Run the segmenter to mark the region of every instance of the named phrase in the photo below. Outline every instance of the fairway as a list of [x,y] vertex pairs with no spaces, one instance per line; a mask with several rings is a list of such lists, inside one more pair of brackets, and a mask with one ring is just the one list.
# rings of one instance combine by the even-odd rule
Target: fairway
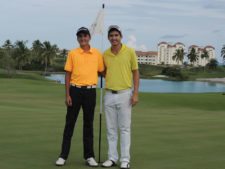
[[[133,109],[132,124],[131,168],[134,169],[225,169],[225,96],[220,93],[210,94],[161,94],[141,93],[139,97],[140,103]],[[15,79],[10,79],[0,78],[0,165],[0,169],[56,169],[55,161],[59,155],[65,119],[66,109],[64,103],[64,86],[49,81],[41,80]],[[89,168],[84,165],[82,139],[82,111],[80,113],[73,138],[70,156],[64,169],[82,169]],[[98,157],[98,145],[99,103],[96,108],[95,121],[95,149],[96,157]],[[102,160],[106,160],[107,154],[106,134],[105,125],[105,118],[103,115]]]

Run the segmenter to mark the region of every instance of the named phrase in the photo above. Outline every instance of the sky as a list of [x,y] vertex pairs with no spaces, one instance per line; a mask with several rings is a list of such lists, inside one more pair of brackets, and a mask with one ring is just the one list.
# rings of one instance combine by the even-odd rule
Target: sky
[[6,39],[10,39],[13,43],[17,40],[28,40],[28,46],[31,46],[32,42],[37,39],[44,41],[46,40],[58,45],[61,48],[71,49],[77,47],[76,36],[76,31],[80,26],[90,27],[94,21],[103,3],[105,4],[104,35],[96,35],[92,37],[92,46],[103,50],[109,47],[107,36],[107,27],[110,25],[120,25],[123,35],[123,43],[127,44],[137,50],[150,51],[156,51],[158,42],[164,41],[173,43],[180,42],[184,43],[187,49],[191,45],[197,45],[203,47],[207,45],[211,45],[215,47],[218,61],[222,62],[220,55],[221,48],[225,43],[225,0],[81,0],[0,0],[0,45],[2,45]]

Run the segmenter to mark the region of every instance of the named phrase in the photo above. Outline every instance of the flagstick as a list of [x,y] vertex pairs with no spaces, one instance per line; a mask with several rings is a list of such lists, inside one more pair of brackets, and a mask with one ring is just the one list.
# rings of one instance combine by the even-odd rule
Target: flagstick
[[[99,128],[99,152],[98,156],[99,155],[98,159],[98,163],[101,163],[101,136],[102,130],[101,132],[102,126],[102,114],[103,110],[102,112],[103,108],[103,78],[101,74],[100,79],[101,77],[100,88],[101,86],[100,93],[100,114],[99,121],[100,119]],[[103,33],[102,31],[102,35],[101,46],[103,52]],[[103,3],[102,8],[104,10],[105,5]]]
[[102,125],[101,127],[102,121],[102,106],[103,98],[102,100],[103,96],[103,88],[102,90],[103,86],[103,79],[101,74],[101,83],[100,98],[100,115],[99,120],[100,118],[99,129],[99,152],[98,163],[102,162],[101,161],[101,131]]

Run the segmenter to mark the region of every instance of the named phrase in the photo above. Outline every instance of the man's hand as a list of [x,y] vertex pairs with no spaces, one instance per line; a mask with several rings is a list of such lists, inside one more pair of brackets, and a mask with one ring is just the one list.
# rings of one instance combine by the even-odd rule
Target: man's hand
[[65,102],[67,106],[72,106],[72,100],[70,96],[68,96],[67,95],[66,100]]
[[134,93],[131,98],[131,105],[134,106],[138,103],[138,94],[136,94]]

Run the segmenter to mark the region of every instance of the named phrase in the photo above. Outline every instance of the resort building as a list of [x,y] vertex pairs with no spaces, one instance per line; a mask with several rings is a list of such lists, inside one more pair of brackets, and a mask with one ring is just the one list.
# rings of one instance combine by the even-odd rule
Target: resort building
[[[205,66],[211,59],[215,59],[216,57],[215,53],[215,49],[214,47],[209,45],[209,46],[204,47],[200,47],[196,45],[193,45],[189,47],[188,52],[189,54],[192,48],[194,48],[196,52],[198,57],[197,61],[192,64],[195,66]],[[206,50],[209,56],[209,58],[202,58],[201,55],[203,54],[204,50]]]
[[[158,45],[158,51],[150,51],[144,52],[140,51],[136,51],[136,53],[138,57],[138,63],[141,64],[160,65],[158,64],[173,65],[182,65],[184,61],[185,60],[180,61],[174,60],[173,57],[178,49],[183,49],[185,53],[186,50],[185,47],[184,43],[178,42],[174,44],[173,44],[166,42],[160,42]],[[209,45],[205,47],[202,48],[196,45],[193,45],[188,48],[188,53],[190,52],[192,48],[194,48],[198,56],[198,60],[192,64],[195,66],[205,66],[211,59],[215,59],[216,57],[215,53],[215,49],[214,47]],[[209,58],[202,58],[201,56],[203,53],[205,49],[208,52]],[[186,57],[186,53],[185,56],[183,57]]]
[[136,53],[138,57],[138,63],[141,64],[147,64],[156,65],[158,62],[158,52],[156,51],[147,51],[149,52],[136,51]]
[[180,61],[173,60],[173,57],[177,49],[181,49],[185,50],[185,45],[183,43],[179,42],[175,43],[176,44],[172,44],[165,42],[160,42],[158,45],[158,59],[157,64],[175,65],[181,65],[183,64],[183,60],[179,62]]

